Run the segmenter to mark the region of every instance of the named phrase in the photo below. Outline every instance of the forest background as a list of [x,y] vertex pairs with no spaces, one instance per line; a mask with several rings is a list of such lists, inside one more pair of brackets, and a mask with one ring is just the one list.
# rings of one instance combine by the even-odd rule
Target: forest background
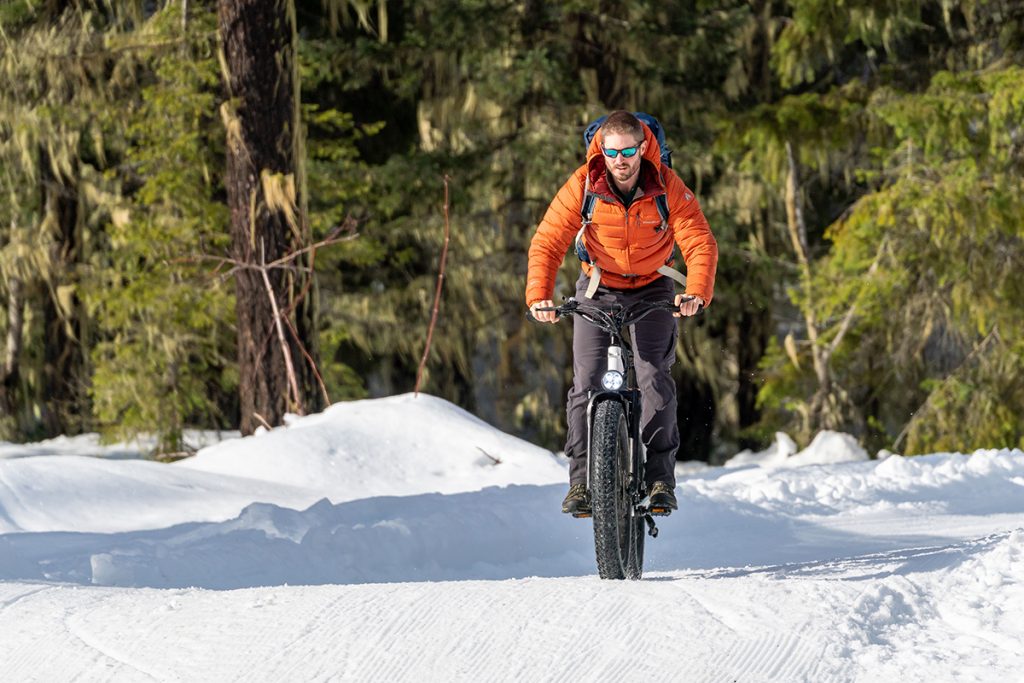
[[[562,445],[564,398],[571,376],[569,325],[538,326],[524,319],[523,290],[529,239],[550,199],[583,157],[582,130],[593,118],[619,108],[653,113],[665,127],[677,174],[697,193],[720,246],[716,300],[701,318],[683,321],[675,368],[684,459],[709,459],[767,442],[780,429],[806,443],[822,427],[849,431],[868,446],[908,453],[1024,445],[1024,1],[1003,0],[690,1],[390,0],[4,0],[0,5],[0,291],[7,315],[0,317],[0,438],[19,441],[94,430],[114,439],[158,433],[160,455],[181,453],[186,427],[252,429],[334,401],[410,392],[425,347],[446,230],[450,229],[443,293],[422,387],[513,433],[556,450]],[[579,264],[567,257],[556,296],[569,294]]]

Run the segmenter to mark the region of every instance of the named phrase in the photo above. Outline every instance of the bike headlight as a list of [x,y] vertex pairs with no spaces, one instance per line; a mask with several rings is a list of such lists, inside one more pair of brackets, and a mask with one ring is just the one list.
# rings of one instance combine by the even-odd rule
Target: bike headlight
[[618,390],[623,386],[624,380],[623,374],[615,370],[611,370],[604,373],[601,381],[603,388],[607,390]]

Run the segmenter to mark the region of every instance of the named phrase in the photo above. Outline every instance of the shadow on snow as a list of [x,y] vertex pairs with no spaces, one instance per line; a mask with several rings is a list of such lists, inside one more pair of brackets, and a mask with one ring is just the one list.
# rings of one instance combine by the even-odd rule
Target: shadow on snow
[[[596,574],[590,522],[559,514],[562,485],[516,486],[449,495],[431,494],[403,497],[377,497],[334,505],[324,499],[302,512],[260,502],[246,507],[236,518],[222,522],[184,524],[163,529],[108,534],[57,532],[7,534],[0,536],[0,580],[67,582],[85,585],[225,589],[287,584],[298,585],[464,580],[494,580],[541,576],[584,576]],[[890,538],[852,534],[734,500],[723,501],[690,492],[675,515],[659,522],[660,538],[647,540],[648,571],[686,571],[688,577],[725,578],[761,573],[805,577],[842,573],[848,578],[868,578],[881,572],[929,571],[965,561],[971,542],[949,545],[954,539],[932,536]]]

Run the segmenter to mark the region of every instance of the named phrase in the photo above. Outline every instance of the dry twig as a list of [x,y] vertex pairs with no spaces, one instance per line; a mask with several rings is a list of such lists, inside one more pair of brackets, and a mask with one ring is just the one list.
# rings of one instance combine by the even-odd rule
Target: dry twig
[[445,237],[441,255],[439,271],[431,319],[429,326],[424,352],[419,365],[414,392],[417,397],[421,387],[422,379],[430,349],[433,334],[439,310],[440,300],[445,273],[446,261],[450,236],[449,213],[449,177],[446,173],[444,177],[444,201],[443,210],[445,222]]

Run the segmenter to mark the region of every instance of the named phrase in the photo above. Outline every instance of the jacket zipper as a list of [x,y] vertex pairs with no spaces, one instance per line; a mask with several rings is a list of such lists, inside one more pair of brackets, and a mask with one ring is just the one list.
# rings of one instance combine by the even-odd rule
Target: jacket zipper
[[629,217],[630,215],[629,207],[623,205],[625,222],[625,237],[626,245],[625,249],[626,269],[626,273],[631,273],[632,269],[630,255]]

